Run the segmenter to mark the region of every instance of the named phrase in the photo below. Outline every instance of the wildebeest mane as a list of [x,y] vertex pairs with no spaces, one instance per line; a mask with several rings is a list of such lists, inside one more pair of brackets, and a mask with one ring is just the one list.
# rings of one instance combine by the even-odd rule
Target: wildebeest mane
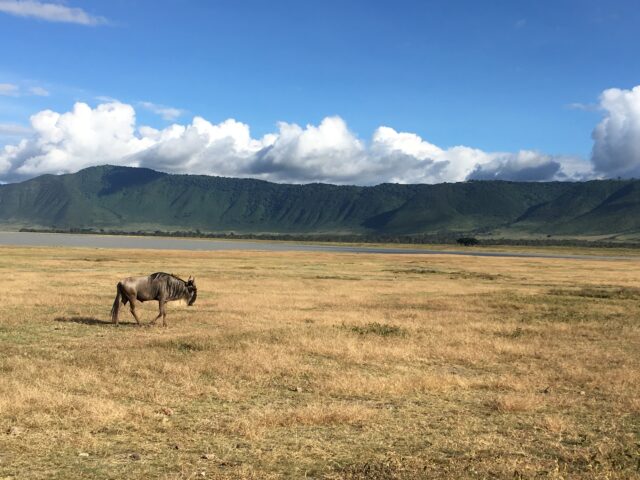
[[159,288],[165,289],[166,299],[169,301],[181,299],[189,293],[185,281],[174,275],[161,272],[159,272],[149,275],[151,281],[159,283]]

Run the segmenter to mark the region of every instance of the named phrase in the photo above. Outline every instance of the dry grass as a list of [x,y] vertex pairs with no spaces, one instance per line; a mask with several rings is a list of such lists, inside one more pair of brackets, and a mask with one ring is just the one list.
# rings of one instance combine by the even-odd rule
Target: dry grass
[[[313,253],[177,252],[1,247],[0,260],[0,478],[166,478],[319,478],[342,479],[460,478],[631,478],[640,474],[640,269],[637,261],[605,261]],[[118,278],[161,271],[196,276],[199,294],[195,307],[169,306],[169,328],[137,328],[125,308],[120,329],[107,322]],[[157,303],[144,306],[144,321],[153,319]]]

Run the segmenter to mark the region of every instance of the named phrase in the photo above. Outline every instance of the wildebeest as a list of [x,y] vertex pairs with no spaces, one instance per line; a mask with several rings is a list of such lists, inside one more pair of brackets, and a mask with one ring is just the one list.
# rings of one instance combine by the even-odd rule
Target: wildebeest
[[129,301],[130,310],[139,326],[140,320],[136,310],[136,303],[155,300],[159,301],[159,315],[149,324],[153,325],[161,316],[163,320],[163,326],[166,326],[166,302],[180,300],[185,300],[189,306],[193,305],[197,296],[197,290],[194,278],[190,277],[185,281],[171,274],[158,272],[145,277],[128,277],[117,283],[117,292],[111,312],[112,321],[118,326],[118,314],[121,302],[126,305]]

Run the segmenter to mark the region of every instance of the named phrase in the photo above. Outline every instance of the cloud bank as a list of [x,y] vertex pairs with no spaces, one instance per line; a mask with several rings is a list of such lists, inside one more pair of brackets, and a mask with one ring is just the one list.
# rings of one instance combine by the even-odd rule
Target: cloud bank
[[17,181],[45,173],[69,173],[92,165],[111,164],[146,167],[168,172],[259,178],[272,181],[301,183],[314,182],[369,185],[386,182],[407,183],[430,183],[462,181],[467,179],[544,180],[573,178],[575,172],[570,168],[565,171],[562,158],[531,151],[523,151],[512,153],[484,151],[464,146],[441,148],[413,133],[403,132],[384,126],[377,128],[368,142],[358,138],[340,116],[327,117],[317,125],[302,126],[284,122],[278,123],[276,131],[259,138],[252,138],[248,124],[231,119],[215,124],[196,116],[188,125],[173,124],[161,130],[137,125],[134,106],[114,101],[101,104],[94,108],[85,103],[76,103],[71,111],[62,114],[47,109],[31,116],[32,136],[0,150],[0,181]]
[[[316,126],[279,122],[275,131],[260,138],[253,138],[247,124],[231,119],[215,124],[197,115],[187,124],[174,123],[161,130],[137,124],[134,106],[116,101],[106,101],[93,108],[85,103],[76,103],[71,111],[63,113],[45,110],[31,116],[31,129],[4,124],[2,129],[5,136],[33,132],[28,137],[0,149],[0,181],[17,181],[45,173],[70,173],[92,165],[110,164],[145,167],[167,172],[259,178],[271,181],[301,183],[316,182],[369,185],[387,182],[402,183],[433,183],[491,179],[521,181],[582,180],[591,178],[640,177],[640,86],[629,90],[611,89],[602,92],[598,106],[604,117],[592,132],[594,144],[590,163],[575,157],[551,155],[536,151],[488,152],[467,146],[440,147],[411,132],[400,132],[388,126],[379,126],[368,140],[361,139],[351,131],[345,121],[338,116],[326,117]],[[171,120],[185,112],[146,102],[139,105]]]
[[0,0],[0,12],[22,17],[29,17],[51,22],[58,22],[71,23],[89,26],[94,26],[108,23],[105,18],[91,15],[80,8],[75,8],[56,3],[50,3],[33,0]]

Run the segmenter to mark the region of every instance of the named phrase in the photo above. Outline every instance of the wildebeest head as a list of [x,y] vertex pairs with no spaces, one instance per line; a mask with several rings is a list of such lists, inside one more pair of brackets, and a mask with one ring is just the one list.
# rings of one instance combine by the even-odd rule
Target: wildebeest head
[[197,288],[195,283],[195,279],[190,276],[186,284],[187,289],[189,296],[188,302],[188,306],[192,306],[195,302],[197,297]]

